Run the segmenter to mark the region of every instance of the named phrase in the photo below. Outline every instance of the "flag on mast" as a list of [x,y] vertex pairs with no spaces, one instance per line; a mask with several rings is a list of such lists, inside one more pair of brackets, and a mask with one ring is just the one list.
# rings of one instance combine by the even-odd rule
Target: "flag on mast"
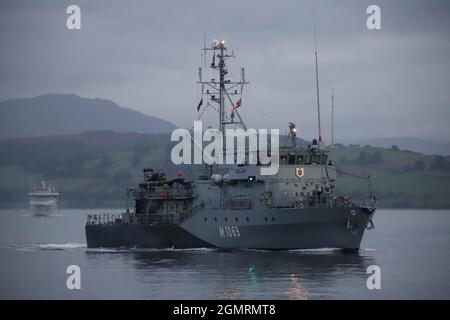
[[198,113],[203,103],[203,97],[202,97],[197,107],[197,111]]
[[241,98],[240,98],[233,107],[231,111],[232,112],[233,112],[240,107],[242,102]]
[[214,52],[211,64],[211,67],[215,67],[215,52]]

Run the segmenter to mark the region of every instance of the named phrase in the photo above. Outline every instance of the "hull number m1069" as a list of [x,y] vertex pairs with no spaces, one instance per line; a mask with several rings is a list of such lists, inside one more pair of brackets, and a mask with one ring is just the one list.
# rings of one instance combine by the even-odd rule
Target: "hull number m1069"
[[227,238],[240,237],[240,234],[238,226],[219,226],[219,233],[221,238]]

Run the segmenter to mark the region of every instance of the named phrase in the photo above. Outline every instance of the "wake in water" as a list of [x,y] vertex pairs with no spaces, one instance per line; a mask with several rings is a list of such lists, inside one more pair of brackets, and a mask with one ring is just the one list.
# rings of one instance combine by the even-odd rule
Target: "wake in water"
[[316,248],[314,249],[297,249],[287,250],[288,252],[297,253],[316,254],[324,254],[340,252],[343,250],[340,248]]
[[213,252],[218,250],[214,248],[209,248],[203,247],[201,248],[188,248],[184,249],[168,248],[87,248],[86,251],[89,252],[110,253],[125,252]]
[[[344,252],[344,250],[340,248],[316,248],[314,249],[299,249],[281,250],[273,251],[275,250],[253,249],[240,249],[241,251],[258,252],[284,252],[296,254],[320,255],[325,254],[334,254]],[[360,248],[357,254],[361,254],[375,251],[375,249],[369,248]]]
[[316,248],[314,249],[294,249],[278,250],[274,251],[274,250],[254,249],[241,249],[242,251],[261,252],[283,252],[294,253],[315,254],[325,254],[334,253],[342,251],[342,249],[340,248]]
[[87,247],[86,244],[78,243],[48,243],[46,244],[11,244],[11,247],[15,248],[18,250],[28,251],[49,250],[58,250],[79,249],[83,249]]
[[84,243],[72,243],[48,243],[26,244],[14,243],[10,245],[10,247],[23,251],[54,250],[63,250],[84,249],[88,252],[109,253],[134,252],[163,252],[167,251],[172,252],[209,252],[218,251],[214,248],[189,248],[185,249],[167,248],[103,248],[87,248],[87,245]]
[[377,250],[374,248],[362,248],[358,251],[361,253],[370,252],[374,252]]
[[[109,253],[145,252],[218,252],[225,251],[217,248],[208,248],[204,247],[200,248],[188,248],[184,249],[170,248],[87,248],[86,243],[54,243],[22,244],[12,244],[9,246],[21,251],[55,250],[62,250],[85,249],[86,252]],[[340,252],[343,250],[339,248],[318,248],[316,249],[303,249],[281,250],[284,252],[304,254],[327,254]],[[256,252],[279,252],[279,251],[256,249],[244,249],[228,250],[224,250],[227,252],[239,251]],[[375,251],[375,249],[369,248],[361,248],[358,253],[366,253]]]
[[22,217],[26,217],[41,218],[45,218],[50,217],[48,218],[55,217],[63,217],[63,215],[61,214],[56,214],[40,215],[36,215],[29,213],[27,214],[21,214]]

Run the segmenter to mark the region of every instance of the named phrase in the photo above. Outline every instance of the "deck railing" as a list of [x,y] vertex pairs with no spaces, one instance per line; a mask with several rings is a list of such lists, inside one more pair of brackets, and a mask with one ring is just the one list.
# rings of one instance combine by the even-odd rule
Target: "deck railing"
[[157,224],[178,224],[184,221],[199,211],[203,207],[203,203],[199,203],[190,210],[185,212],[181,212],[176,214],[166,214],[162,215],[154,214],[137,214],[126,212],[128,213],[115,214],[117,213],[87,214],[87,225],[95,225],[118,224],[144,224],[148,225]]
[[89,225],[106,224],[121,223],[123,219],[122,214],[118,214],[114,213],[115,214],[109,213],[105,213],[103,214],[88,214],[87,217],[87,224]]

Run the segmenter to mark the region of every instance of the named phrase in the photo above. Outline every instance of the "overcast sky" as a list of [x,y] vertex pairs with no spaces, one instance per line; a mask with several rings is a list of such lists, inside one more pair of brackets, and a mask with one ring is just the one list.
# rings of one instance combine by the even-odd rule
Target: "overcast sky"
[[[309,139],[316,135],[317,123],[314,60],[314,10],[317,19],[322,124],[325,140],[330,140],[331,88],[335,88],[335,140],[346,142],[367,138],[408,136],[449,140],[450,131],[450,1],[349,0],[329,1],[225,1],[185,1],[41,1],[1,0],[0,5],[0,100],[34,96],[46,93],[74,93],[82,96],[110,99],[123,106],[166,119],[181,127],[191,127],[196,115],[196,108],[200,95],[196,84],[204,31],[208,42],[215,38],[224,38],[237,57],[232,67],[246,67],[246,77],[250,82],[241,110],[249,128],[285,128],[288,121],[296,122],[301,137]],[[81,30],[71,31],[66,28],[66,6],[77,3],[81,8]],[[368,30],[366,26],[366,9],[371,3],[381,6],[381,30]],[[205,117],[210,120],[215,116],[212,112]]]

